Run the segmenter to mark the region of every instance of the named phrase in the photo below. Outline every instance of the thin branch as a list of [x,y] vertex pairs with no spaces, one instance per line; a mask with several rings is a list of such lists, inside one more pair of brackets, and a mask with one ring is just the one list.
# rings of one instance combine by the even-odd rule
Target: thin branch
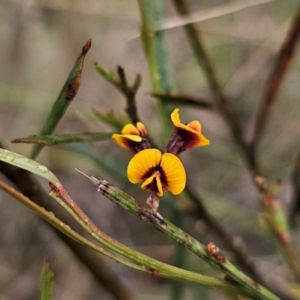
[[119,90],[124,96],[127,102],[127,106],[125,110],[131,120],[132,123],[135,124],[140,120],[137,113],[136,101],[135,97],[138,90],[141,84],[141,75],[137,74],[135,79],[132,85],[128,84],[128,83],[124,69],[120,66],[117,67],[117,75],[95,62],[95,67],[99,74]]
[[291,25],[284,42],[278,55],[274,68],[269,77],[266,83],[262,97],[260,102],[261,104],[259,111],[257,115],[254,132],[252,140],[252,151],[254,152],[260,138],[268,120],[272,109],[275,103],[277,95],[291,62],[294,55],[295,51],[300,35],[300,9],[299,9]]
[[296,224],[296,218],[298,214],[299,216],[300,210],[300,152],[299,152],[296,159],[292,176],[293,194],[293,198],[291,202],[290,209],[289,217],[291,225],[294,227]]
[[135,97],[139,87],[140,87],[141,83],[141,75],[137,73],[134,83],[130,87],[127,83],[125,72],[123,68],[119,66],[118,65],[118,69],[117,69],[120,81],[120,84],[121,90],[125,96],[127,103],[126,113],[127,113],[131,120],[133,124],[136,124],[139,120],[139,118],[137,112],[136,102]]
[[197,98],[193,98],[193,97],[182,94],[169,93],[161,92],[152,92],[151,95],[167,103],[196,107],[204,109],[213,110],[215,109],[215,105],[211,102],[205,99]]

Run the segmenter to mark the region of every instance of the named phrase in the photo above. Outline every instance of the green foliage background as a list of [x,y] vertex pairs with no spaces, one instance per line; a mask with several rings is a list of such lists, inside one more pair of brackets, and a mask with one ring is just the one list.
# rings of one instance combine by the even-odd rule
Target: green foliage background
[[[118,115],[124,115],[126,103],[122,95],[95,71],[94,61],[113,71],[121,64],[131,83],[139,72],[142,76],[142,84],[137,95],[138,113],[154,140],[163,148],[167,141],[156,104],[156,100],[150,95],[152,88],[147,62],[139,37],[140,19],[137,2],[128,0],[74,1],[2,1],[0,3],[0,125],[0,136],[11,150],[28,157],[33,149],[30,145],[8,143],[13,139],[39,133],[48,113],[79,53],[87,39],[92,38],[92,47],[85,60],[81,88],[55,133],[65,133],[111,131],[110,127],[100,122],[91,112],[92,107],[104,113],[112,109]],[[180,155],[187,169],[188,182],[201,196],[208,209],[232,235],[243,239],[244,246],[265,277],[274,282],[279,278],[289,278],[289,273],[277,254],[276,248],[260,223],[258,195],[240,152],[222,118],[214,111],[180,106],[183,123],[196,119],[201,120],[203,133],[211,142],[210,146],[191,150]],[[298,1],[278,0],[196,23],[221,84],[245,129],[246,139],[250,139],[265,82],[271,70],[291,20],[299,6]],[[74,171],[75,166],[87,173],[109,180],[142,202],[146,200],[148,194],[124,180],[127,164],[131,156],[112,141],[92,142],[94,160],[82,144],[46,147],[37,160],[50,168],[73,196],[80,206],[102,230],[122,242],[140,251],[165,262],[177,264],[194,271],[212,273],[206,265],[184,250],[179,253],[172,241],[96,193],[94,188]],[[50,229],[37,217],[0,191],[0,299],[24,299],[38,296],[40,268],[46,255],[55,274],[54,299],[111,299],[102,287],[97,284],[90,273],[54,235]],[[279,197],[288,212],[293,196],[291,176],[296,156],[300,147],[300,108],[299,104],[300,56],[297,50],[278,95],[276,103],[258,148],[258,159],[263,175],[270,180],[283,179]],[[203,72],[197,63],[181,27],[165,30],[175,91],[213,101]],[[212,241],[226,252],[226,246],[194,213],[194,206],[187,202],[186,194],[174,198],[162,199],[160,212],[205,244]],[[135,272],[108,260],[110,266],[131,291],[141,299],[169,299],[178,297],[177,283]],[[222,295],[191,285],[183,285],[182,299],[203,299],[213,299]],[[209,14],[214,9],[219,9],[230,1],[194,1],[189,1],[191,11]],[[178,17],[170,1],[165,1],[165,21]],[[299,231],[297,227],[292,231],[298,249]],[[178,208],[184,212],[178,215]]]

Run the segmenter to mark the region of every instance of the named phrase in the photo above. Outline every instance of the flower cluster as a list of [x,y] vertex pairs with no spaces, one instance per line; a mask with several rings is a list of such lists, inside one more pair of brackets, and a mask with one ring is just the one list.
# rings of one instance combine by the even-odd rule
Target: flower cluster
[[177,107],[171,115],[171,119],[174,125],[174,131],[166,147],[166,153],[162,153],[157,149],[152,148],[147,137],[147,130],[143,124],[139,121],[136,125],[130,124],[125,125],[120,134],[115,134],[111,137],[121,146],[130,151],[135,153],[128,165],[127,171],[127,175],[130,182],[135,183],[143,182],[141,188],[150,190],[151,194],[147,201],[152,210],[156,211],[159,201],[159,197],[163,196],[164,191],[167,190],[175,195],[179,194],[184,190],[186,183],[186,176],[185,169],[180,159],[176,156],[187,149],[200,146],[204,146],[209,144],[209,140],[205,138],[201,131],[201,124],[197,121],[193,121],[185,125],[181,123],[179,115],[179,110]]

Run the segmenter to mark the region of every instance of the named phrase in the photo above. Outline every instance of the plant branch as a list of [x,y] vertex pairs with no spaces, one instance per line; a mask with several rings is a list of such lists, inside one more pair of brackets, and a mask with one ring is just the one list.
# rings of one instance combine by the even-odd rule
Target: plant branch
[[113,133],[105,132],[94,132],[92,133],[86,133],[64,134],[45,135],[41,136],[31,136],[24,138],[20,138],[10,141],[13,143],[22,143],[37,144],[41,144],[47,146],[55,145],[60,144],[65,144],[83,142],[87,142],[100,141],[110,139]]
[[262,97],[260,103],[260,108],[257,117],[255,125],[253,137],[251,143],[251,149],[254,153],[257,145],[268,120],[272,109],[275,103],[277,95],[291,62],[293,57],[295,53],[296,46],[300,36],[300,7],[292,23],[278,55],[276,61],[275,65],[266,83]]
[[[76,228],[78,224],[95,239],[103,245],[132,261],[136,263],[131,265],[136,269],[138,269],[154,276],[159,276],[174,279],[184,280],[217,287],[225,288],[237,291],[238,288],[225,280],[215,278],[181,269],[165,264],[133,250],[113,239],[101,231],[77,205],[71,197],[68,192],[53,174],[45,167],[30,159],[9,151],[0,148],[0,160],[17,166],[25,170],[29,170],[49,181],[51,189],[49,194],[78,222],[74,224],[72,222],[67,224],[72,226],[72,228]],[[125,293],[124,297],[119,299],[127,299]],[[61,210],[55,212],[61,213]],[[117,293],[122,292],[119,289]],[[142,266],[139,269],[138,265]]]
[[174,104],[196,107],[210,110],[214,110],[215,108],[214,104],[209,101],[205,99],[200,99],[181,94],[170,93],[160,92],[152,92],[151,95],[161,100],[166,103],[170,103]]
[[124,96],[127,102],[127,106],[125,110],[129,117],[132,123],[135,124],[140,120],[137,113],[136,101],[135,97],[138,90],[141,84],[141,75],[137,74],[135,79],[132,85],[129,85],[126,76],[124,69],[120,66],[117,67],[117,75],[110,71],[106,69],[97,63],[96,62],[95,67],[99,74],[119,90]]
[[211,243],[206,247],[189,235],[165,219],[160,218],[149,209],[143,206],[133,198],[111,184],[104,180],[98,180],[93,177],[89,178],[98,186],[98,191],[107,198],[118,204],[144,221],[146,221],[165,234],[195,254],[213,267],[224,273],[235,282],[236,286],[242,288],[247,295],[255,298],[256,299],[280,299],[262,286],[252,280],[232,265],[215,245]]
[[300,152],[299,152],[296,158],[294,169],[292,175],[293,193],[293,198],[291,202],[290,209],[289,217],[291,225],[294,227],[296,224],[296,218],[300,211]]

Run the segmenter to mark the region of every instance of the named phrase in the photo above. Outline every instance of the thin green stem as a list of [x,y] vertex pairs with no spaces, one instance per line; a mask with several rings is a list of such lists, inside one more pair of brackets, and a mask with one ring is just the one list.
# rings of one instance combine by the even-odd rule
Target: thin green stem
[[256,299],[280,299],[273,294],[268,290],[254,281],[236,268],[236,267],[229,262],[216,246],[211,243],[206,247],[189,235],[165,219],[162,219],[155,214],[149,209],[143,206],[133,198],[116,187],[104,180],[99,181],[93,177],[91,179],[93,183],[98,185],[98,191],[101,193],[107,198],[118,204],[144,221],[146,221],[165,234],[198,256],[213,267],[226,274],[237,286],[242,288],[247,295],[255,298]]
[[207,285],[222,287],[235,288],[223,280],[191,272],[165,264],[133,250],[113,239],[100,230],[89,218],[77,205],[66,190],[61,186],[54,185],[50,183],[51,190],[49,194],[87,231],[95,240],[117,253],[143,266],[140,270],[148,273],[154,276],[158,276],[195,282]]

